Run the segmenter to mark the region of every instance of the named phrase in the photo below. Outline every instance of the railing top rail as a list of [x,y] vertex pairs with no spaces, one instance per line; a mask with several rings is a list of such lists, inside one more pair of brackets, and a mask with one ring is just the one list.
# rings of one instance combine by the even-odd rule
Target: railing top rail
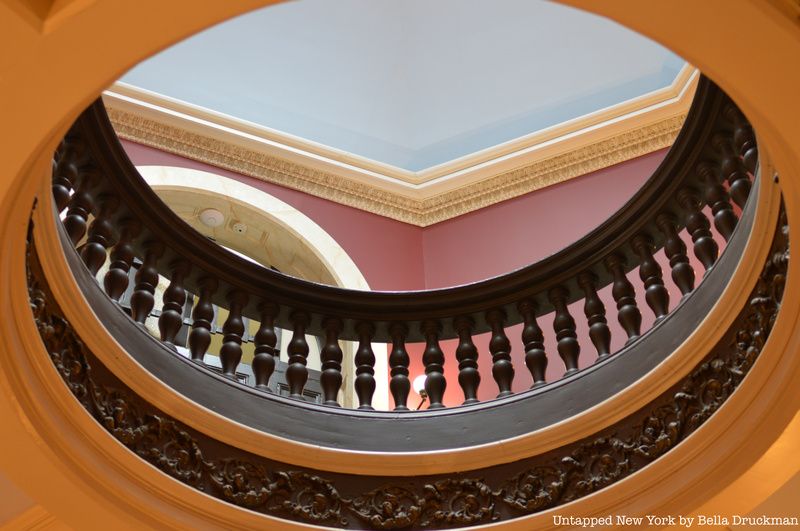
[[390,341],[390,323],[399,322],[409,325],[407,340],[422,340],[421,319],[442,319],[440,338],[457,337],[452,318],[462,315],[474,319],[473,333],[481,333],[492,329],[485,317],[487,310],[498,309],[504,310],[506,325],[523,321],[517,304],[524,300],[533,301],[537,316],[549,312],[555,308],[546,293],[555,286],[565,286],[567,303],[583,297],[576,279],[581,271],[591,270],[598,288],[610,284],[614,277],[602,261],[611,255],[616,255],[626,271],[635,268],[639,259],[629,242],[636,234],[647,233],[655,246],[662,246],[664,237],[656,227],[656,213],[671,216],[679,229],[684,219],[676,198],[678,188],[687,186],[687,179],[699,162],[716,151],[712,138],[720,129],[733,130],[730,113],[724,113],[727,96],[703,77],[684,127],[671,150],[650,179],[618,212],[594,230],[568,247],[536,263],[496,277],[466,285],[422,291],[393,292],[352,290],[309,282],[262,267],[236,256],[199,234],[162,203],[156,194],[140,176],[119,142],[101,103],[96,103],[82,117],[79,123],[105,185],[125,196],[125,207],[117,216],[134,216],[142,225],[147,236],[139,242],[157,242],[165,258],[159,261],[159,272],[168,273],[170,263],[177,259],[189,260],[192,272],[185,280],[185,287],[197,293],[203,276],[215,278],[223,288],[216,291],[214,303],[224,304],[230,290],[240,290],[250,295],[242,315],[258,319],[258,301],[270,301],[281,307],[275,323],[289,327],[289,314],[295,310],[307,311],[312,317],[307,329],[309,333],[323,334],[322,321],[325,316],[337,316],[343,320],[342,339],[357,339],[356,323],[366,320],[375,324],[374,341]]
[[[622,347],[647,342],[674,314],[663,269],[670,270],[672,282],[684,298],[695,290],[696,270],[701,266],[704,278],[718,266],[720,245],[741,237],[739,213],[752,212],[751,181],[757,169],[756,137],[744,116],[721,90],[703,77],[684,129],[657,171],[626,205],[593,231],[565,249],[530,266],[480,282],[443,289],[411,292],[366,292],[321,285],[288,276],[238,257],[198,233],[164,204],[131,164],[99,101],[83,114],[55,154],[52,190],[56,209],[63,218],[65,242],[79,250],[80,259],[94,278],[108,261],[102,282],[110,301],[118,302],[130,287],[128,315],[143,327],[152,326],[158,284],[163,284],[155,334],[172,351],[187,346],[192,360],[201,366],[216,355],[224,375],[233,380],[244,353],[242,343],[249,338],[244,317],[257,322],[252,363],[255,388],[265,392],[278,361],[277,329],[292,330],[285,373],[290,399],[304,400],[310,350],[307,334],[324,337],[320,350],[320,380],[325,406],[337,406],[344,378],[342,340],[358,341],[351,363],[354,370],[353,387],[361,409],[372,410],[378,363],[391,366],[390,386],[396,410],[408,410],[410,356],[405,343],[424,341],[425,390],[432,409],[445,408],[447,381],[441,340],[457,337],[458,380],[466,406],[487,398],[477,395],[481,379],[476,334],[491,332],[488,348],[499,399],[523,391],[514,375],[521,360],[505,332],[508,327],[522,322],[521,337],[525,364],[535,389],[547,384],[548,350],[557,350],[569,377],[581,370],[581,350],[592,345],[601,363]],[[555,343],[547,343],[536,317],[551,312]],[[569,303],[582,300],[588,337],[578,325]],[[610,325],[604,297],[612,296],[621,330]],[[392,342],[389,359],[380,361],[371,344]],[[214,304],[228,311],[221,329],[215,328]],[[646,321],[639,307],[647,305],[655,320]],[[221,332],[220,341],[211,352],[212,335]],[[697,264],[692,262],[687,250],[689,237]],[[636,268],[639,280],[628,273]]]

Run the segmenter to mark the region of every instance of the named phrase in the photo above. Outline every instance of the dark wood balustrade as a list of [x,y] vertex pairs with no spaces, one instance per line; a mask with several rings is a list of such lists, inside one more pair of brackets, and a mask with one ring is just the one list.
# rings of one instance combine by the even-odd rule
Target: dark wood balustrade
[[[726,240],[731,239],[749,194],[757,160],[755,137],[744,116],[726,96],[708,80],[702,79],[685,125],[674,146],[650,180],[618,213],[591,233],[555,255],[514,272],[471,285],[417,292],[360,292],[306,282],[253,264],[223,249],[190,228],[158,199],[134,168],[119,143],[100,102],[94,104],[79,119],[56,152],[53,169],[53,198],[67,236],[93,277],[109,261],[102,283],[108,296],[116,302],[127,288],[134,259],[140,260],[130,301],[131,319],[142,325],[154,309],[159,274],[169,280],[158,322],[162,343],[173,348],[184,319],[191,318],[188,345],[192,360],[201,365],[211,342],[210,331],[214,305],[228,310],[219,355],[224,376],[234,379],[242,357],[243,317],[259,323],[253,367],[256,389],[267,391],[276,366],[276,327],[292,331],[286,375],[291,398],[301,399],[308,378],[306,333],[323,337],[321,382],[325,406],[339,406],[338,394],[343,381],[341,340],[356,341],[354,387],[359,409],[371,410],[376,384],[374,342],[390,343],[391,392],[397,411],[406,411],[410,388],[408,342],[424,342],[425,387],[432,410],[442,408],[446,386],[460,385],[465,405],[476,404],[478,386],[495,385],[498,398],[511,396],[515,373],[528,369],[536,389],[544,385],[548,356],[560,355],[566,375],[577,373],[582,356],[601,361],[613,356],[611,319],[618,319],[628,345],[642,337],[642,311],[652,312],[657,326],[670,314],[670,296],[664,278],[671,278],[684,298],[695,290],[695,279],[713,269],[720,253],[711,226]],[[521,323],[525,368],[513,364],[508,328]],[[558,353],[545,353],[544,331],[536,320],[551,312]],[[686,231],[704,271],[694,271],[681,234]],[[441,347],[442,340],[458,338],[455,360],[448,360]],[[472,338],[481,333],[490,333],[489,352],[478,352]],[[598,293],[609,286],[617,309],[606,308]],[[491,375],[478,372],[478,356],[492,357]],[[446,381],[445,364],[458,363],[458,381]],[[587,325],[590,342],[579,341],[577,319]],[[663,249],[671,271],[664,271],[656,258]],[[190,316],[185,308],[188,294],[197,299]],[[629,273],[638,269],[639,282],[635,286]],[[575,301],[583,301],[583,312],[572,310]],[[636,293],[642,294],[647,308],[640,308]]]

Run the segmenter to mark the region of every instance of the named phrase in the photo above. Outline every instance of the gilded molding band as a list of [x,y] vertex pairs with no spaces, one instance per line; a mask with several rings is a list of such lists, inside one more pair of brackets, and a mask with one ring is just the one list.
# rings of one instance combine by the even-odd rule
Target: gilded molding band
[[686,117],[685,113],[663,119],[655,123],[621,133],[604,140],[558,155],[428,198],[418,199],[372,186],[350,179],[239,146],[110,106],[107,111],[114,127],[121,138],[211,165],[246,175],[400,221],[420,226],[428,226],[509,199],[644,155],[672,145]]
[[538,456],[508,464],[452,475],[408,478],[360,476],[319,472],[280,464],[213,440],[174,420],[139,397],[97,361],[69,323],[50,292],[32,241],[29,247],[27,264],[30,305],[42,340],[59,374],[80,403],[113,437],[144,460],[183,483],[235,505],[274,516],[316,524],[338,526],[366,526],[377,529],[410,528],[448,528],[516,518],[541,511],[590,495],[644,468],[687,438],[715,413],[742,382],[763,348],[780,311],[789,259],[788,223],[782,212],[767,260],[744,308],[718,344],[690,373],[665,393],[624,420],[592,436]]

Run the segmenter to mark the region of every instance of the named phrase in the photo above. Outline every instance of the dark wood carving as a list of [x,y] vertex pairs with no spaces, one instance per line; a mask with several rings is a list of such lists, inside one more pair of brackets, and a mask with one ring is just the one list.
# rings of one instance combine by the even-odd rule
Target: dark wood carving
[[519,304],[519,310],[522,315],[524,320],[524,324],[522,332],[522,339],[525,350],[525,361],[533,380],[532,388],[543,386],[546,382],[546,369],[548,362],[544,346],[544,337],[541,329],[536,321],[535,314],[535,302],[529,300],[525,300]]
[[666,214],[662,214],[657,217],[656,222],[666,239],[664,248],[671,267],[673,280],[680,290],[683,296],[687,295],[694,289],[695,277],[695,273],[689,262],[686,245],[680,237],[677,231],[677,224],[675,220],[672,216]]
[[107,194],[101,194],[97,201],[98,206],[95,218],[88,227],[87,240],[81,251],[81,256],[85,264],[94,277],[107,259],[107,250],[113,243],[114,228],[110,220],[111,213],[119,207],[119,199],[115,196]]
[[[725,106],[723,112],[727,119],[734,124],[734,133],[732,145],[734,157],[728,157],[734,159],[741,157],[741,163],[745,171],[755,175],[758,158],[758,149],[755,134],[751,125],[738,108],[733,103]],[[731,194],[740,207],[739,201],[748,197],[750,185],[749,179],[746,183],[739,180],[743,177],[737,168],[736,175],[732,172],[724,172],[723,177],[729,178],[729,183],[731,187]],[[741,184],[745,188],[740,188],[737,183]]]
[[277,335],[274,326],[274,320],[276,315],[279,310],[278,306],[272,303],[264,302],[259,305],[259,309],[261,313],[261,317],[259,329],[254,337],[255,345],[254,356],[252,366],[256,383],[255,387],[266,392],[271,392],[269,385],[270,378],[275,371],[278,354],[276,349],[277,339]]
[[80,178],[81,171],[86,164],[88,158],[85,147],[85,143],[74,135],[68,133],[57,149],[54,157],[52,169],[53,180],[52,189],[53,197],[56,208],[60,212],[67,208],[71,196],[71,192]]
[[701,209],[702,204],[696,193],[689,189],[682,189],[678,194],[678,198],[686,213],[686,223],[687,229],[690,233],[694,244],[694,252],[707,271],[714,265],[718,256],[719,248],[712,235],[709,221]]
[[598,360],[601,360],[609,356],[611,352],[610,344],[611,336],[607,323],[605,306],[600,299],[597,293],[596,285],[597,277],[592,273],[587,271],[578,276],[578,285],[584,290],[585,297],[584,312],[586,316],[589,327],[589,334],[598,355]]
[[195,306],[192,313],[193,322],[191,331],[188,337],[188,342],[192,360],[198,363],[202,363],[211,341],[211,334],[212,322],[214,318],[214,310],[211,301],[211,297],[218,287],[218,282],[212,277],[205,276],[200,281],[200,293],[198,301]]
[[439,345],[439,334],[441,330],[441,325],[438,321],[432,320],[426,320],[421,324],[426,340],[426,345],[422,360],[425,367],[425,390],[429,398],[429,409],[439,409],[444,407],[443,401],[444,393],[446,389],[446,380],[444,374],[444,354]]
[[110,263],[109,268],[104,278],[104,287],[108,295],[112,300],[119,301],[121,297],[128,287],[129,281],[129,272],[133,262],[134,256],[134,252],[131,242],[139,235],[140,225],[137,221],[131,218],[124,218],[120,223],[120,238],[110,253]]
[[94,208],[94,199],[91,192],[93,185],[97,182],[98,177],[96,172],[85,168],[78,176],[77,182],[74,191],[67,204],[67,214],[63,223],[73,245],[77,245],[86,233],[88,219]]
[[293,325],[293,335],[287,347],[289,365],[286,371],[286,376],[290,391],[290,397],[303,400],[303,390],[308,379],[307,360],[309,349],[305,336],[310,317],[305,311],[294,311],[291,316],[291,320]]
[[669,310],[669,294],[663,282],[663,274],[660,266],[654,258],[654,254],[655,248],[650,237],[640,234],[633,238],[632,245],[638,254],[640,259],[640,265],[639,274],[645,288],[645,300],[653,312],[658,322],[666,316]]
[[755,135],[751,125],[738,108],[731,103],[724,106],[723,115],[734,124],[734,133],[732,138],[726,135],[716,134],[711,140],[723,156],[720,167],[721,177],[728,181],[730,195],[736,204],[741,208],[745,203],[750,192],[751,185],[748,174],[755,175],[758,158],[758,150]]
[[638,338],[641,332],[641,314],[636,304],[635,291],[632,285],[626,276],[624,267],[625,263],[623,257],[617,254],[612,254],[606,258],[605,263],[606,267],[612,274],[614,279],[612,287],[612,295],[617,305],[619,322],[627,334],[629,343]]
[[[343,379],[336,340],[359,340],[353,385],[364,409],[371,408],[375,358],[363,337],[368,328],[371,342],[393,342],[392,390],[399,411],[407,407],[408,369],[403,356],[406,342],[425,342],[431,411],[441,407],[445,384],[440,341],[458,337],[459,384],[465,392],[465,405],[476,402],[479,377],[472,337],[491,331],[492,372],[502,398],[511,396],[515,370],[505,329],[523,322],[525,361],[536,386],[544,385],[544,350],[539,345],[536,318],[554,311],[558,349],[569,375],[577,371],[581,346],[576,331],[588,324],[590,339],[601,361],[612,353],[607,317],[598,292],[610,284],[629,345],[643,334],[634,286],[626,279],[638,266],[648,304],[661,324],[669,312],[669,297],[655,256],[663,247],[670,258],[672,274],[684,294],[692,290],[695,281],[680,237],[685,225],[693,237],[695,251],[709,270],[719,254],[702,207],[710,205],[716,227],[727,237],[732,236],[740,212],[730,204],[733,195],[742,200],[752,177],[741,157],[753,157],[755,139],[744,118],[728,98],[708,80],[702,79],[684,128],[659,169],[623,208],[585,237],[552,256],[514,272],[474,284],[413,293],[352,291],[303,281],[243,260],[203,237],[165,207],[128,160],[99,101],[84,112],[55,153],[53,169],[53,198],[74,247],[93,276],[106,260],[106,250],[116,242],[106,284],[111,297],[130,302],[130,315],[141,324],[156,316],[164,345],[178,352],[186,345],[200,366],[217,328],[212,318],[215,308],[229,311],[219,358],[225,375],[234,380],[244,345],[252,340],[243,323],[259,320],[263,300],[277,307],[270,326],[294,330],[286,372],[275,371],[263,344],[249,385],[265,390],[271,374],[286,374],[290,397],[301,399],[308,378],[306,334],[329,338],[329,316],[339,319],[335,342],[327,339],[322,380],[326,404],[333,406]],[[163,309],[155,309],[154,295],[159,279],[168,282]],[[140,261],[132,295],[125,274]],[[583,315],[570,315],[569,306],[583,301]],[[397,344],[395,324],[406,328],[401,344]],[[468,332],[461,317],[471,319]],[[419,326],[426,320],[436,326]]]
[[354,360],[356,367],[356,372],[355,391],[359,401],[359,409],[366,410],[373,410],[372,399],[376,388],[376,384],[374,376],[374,367],[376,359],[371,344],[375,329],[371,322],[362,321],[357,326],[359,337],[359,341]]
[[459,363],[459,373],[458,380],[464,394],[464,405],[478,403],[477,394],[481,378],[478,368],[478,351],[472,339],[472,331],[474,324],[474,320],[468,317],[462,316],[454,319],[454,326],[459,334],[459,343],[456,349],[456,358]]
[[228,293],[229,314],[223,326],[223,341],[219,354],[223,375],[234,380],[236,379],[236,369],[241,360],[242,354],[242,337],[245,331],[242,316],[242,309],[247,302],[248,297],[245,292],[238,290],[233,290]]
[[578,361],[580,350],[580,346],[577,340],[576,328],[576,324],[569,311],[566,304],[569,293],[567,289],[563,286],[557,286],[550,290],[548,295],[551,302],[556,309],[553,323],[553,327],[556,334],[558,352],[564,363],[566,370],[566,375],[572,374],[578,370]]
[[158,277],[157,263],[164,250],[162,245],[156,242],[149,242],[146,246],[145,258],[143,264],[137,272],[135,278],[136,284],[131,299],[131,307],[132,317],[138,324],[144,324],[155,304],[155,289],[158,284],[159,275]]
[[[715,227],[725,240],[729,240],[738,221],[730,201],[730,196],[720,181],[717,171],[710,162],[700,164],[697,171],[701,179],[705,184],[705,197],[706,203],[711,209]],[[750,181],[745,174],[745,180]]]
[[489,349],[492,356],[493,363],[492,368],[492,374],[497,384],[499,392],[498,399],[512,394],[511,387],[515,372],[510,355],[511,345],[504,331],[504,324],[506,319],[506,315],[504,311],[499,309],[494,309],[487,312],[486,319],[492,329],[492,334],[489,345]]
[[[525,299],[537,300],[536,318],[554,310],[546,294],[558,284],[568,288],[567,306],[584,297],[576,278],[587,270],[596,276],[597,291],[612,283],[614,277],[602,264],[608,253],[618,254],[625,274],[641,264],[628,242],[637,232],[651,235],[656,250],[663,247],[666,238],[654,221],[661,213],[675,217],[680,231],[687,216],[677,199],[677,191],[683,188],[703,190],[703,185],[694,168],[707,161],[721,178],[729,182],[734,202],[746,199],[751,175],[744,169],[740,154],[753,159],[756,141],[743,116],[719,89],[705,78],[700,81],[694,102],[684,127],[668,155],[650,180],[622,209],[595,230],[559,253],[519,270],[475,284],[414,293],[354,291],[318,285],[272,271],[235,256],[188,227],[177,215],[169,210],[136,171],[120,145],[100,102],[89,108],[76,123],[56,155],[53,191],[56,203],[62,206],[70,185],[75,191],[68,201],[65,224],[76,245],[81,240],[86,221],[102,207],[102,197],[117,195],[121,209],[112,216],[118,238],[120,218],[129,217],[141,222],[141,234],[130,243],[138,260],[145,260],[147,241],[156,240],[165,247],[164,259],[154,262],[158,273],[168,278],[171,273],[169,265],[176,257],[190,260],[194,274],[186,278],[185,289],[193,294],[200,293],[199,278],[212,275],[221,285],[210,301],[218,307],[227,308],[226,294],[235,289],[247,292],[252,302],[242,309],[243,318],[258,320],[257,301],[269,300],[281,307],[275,325],[287,329],[294,328],[289,318],[294,308],[310,312],[306,333],[321,337],[323,317],[335,315],[343,321],[341,340],[358,340],[357,323],[366,320],[375,326],[373,341],[390,342],[389,324],[399,322],[408,326],[407,342],[426,341],[418,324],[422,318],[438,320],[443,326],[438,340],[459,337],[451,323],[460,315],[468,315],[474,320],[473,335],[491,331],[491,324],[485,319],[491,308],[505,311],[505,327],[523,322],[516,306]],[[733,168],[738,160],[738,171],[721,168],[725,163]],[[718,208],[725,208],[724,200],[715,202]]]
[[789,261],[788,227],[782,214],[771,251],[748,301],[727,333],[706,358],[675,386],[628,418],[593,436],[547,453],[513,463],[451,475],[410,478],[376,478],[317,472],[270,461],[215,441],[166,416],[130,390],[102,366],[82,342],[52,297],[31,244],[28,255],[28,283],[32,314],[47,352],[69,389],[103,428],[138,456],[179,481],[232,504],[274,516],[321,525],[381,529],[418,529],[464,527],[530,514],[584,497],[636,472],[668,452],[710,418],[735,390],[758,358],[779,312]]
[[164,292],[163,299],[163,307],[161,315],[158,322],[161,339],[168,347],[174,348],[175,339],[183,323],[183,309],[186,302],[186,292],[183,286],[184,279],[188,274],[190,270],[190,264],[184,260],[177,260],[171,265],[172,272],[170,284]]
[[339,406],[337,398],[342,382],[341,366],[343,355],[338,340],[342,327],[342,323],[340,319],[333,317],[325,319],[323,326],[326,332],[325,343],[320,352],[322,373],[321,376],[321,384],[324,395],[324,405]]
[[392,323],[390,326],[390,332],[392,339],[392,349],[389,359],[389,364],[391,371],[390,389],[394,402],[396,411],[408,411],[407,402],[411,384],[409,380],[409,368],[410,359],[405,347],[405,339],[408,333],[408,327],[403,323]]

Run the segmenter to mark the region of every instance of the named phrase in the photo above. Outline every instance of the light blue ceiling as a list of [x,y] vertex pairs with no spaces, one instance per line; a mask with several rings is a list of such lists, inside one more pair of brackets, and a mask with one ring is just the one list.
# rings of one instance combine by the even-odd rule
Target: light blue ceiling
[[560,5],[538,0],[300,0],[259,10],[216,26],[169,49],[134,68],[121,79],[126,83],[379,161],[416,171],[546,128],[671,84],[685,61],[656,44],[608,20]]

